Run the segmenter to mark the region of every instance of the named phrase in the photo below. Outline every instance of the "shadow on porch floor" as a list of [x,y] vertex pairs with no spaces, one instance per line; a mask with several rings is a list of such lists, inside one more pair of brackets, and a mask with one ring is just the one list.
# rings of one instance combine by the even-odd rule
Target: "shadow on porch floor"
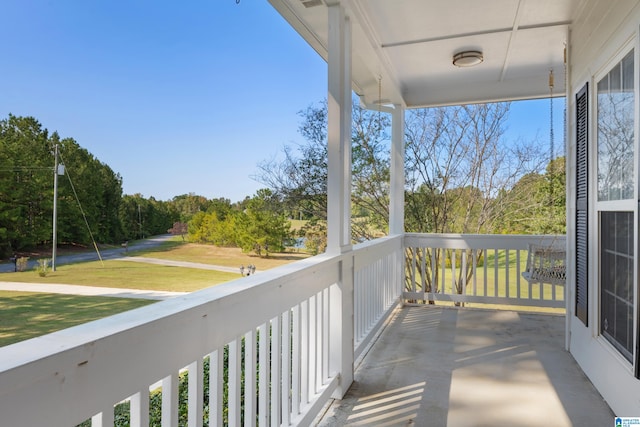
[[564,316],[531,314],[518,312],[426,307],[406,307],[399,309],[356,370],[354,384],[342,401],[335,401],[320,422],[320,426],[366,425],[381,426],[499,426],[613,426],[613,413],[564,347]]

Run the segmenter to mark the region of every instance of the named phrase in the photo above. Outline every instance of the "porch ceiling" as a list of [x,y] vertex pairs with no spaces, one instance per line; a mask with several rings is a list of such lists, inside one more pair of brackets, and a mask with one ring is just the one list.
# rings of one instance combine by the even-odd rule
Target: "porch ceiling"
[[[353,68],[353,90],[360,95],[365,104],[374,105],[381,99],[383,103],[401,104],[409,108],[543,97],[549,96],[548,76],[550,68],[554,70],[555,78],[554,94],[564,93],[564,50],[570,24],[585,0],[448,0],[342,0],[352,23]],[[325,0],[268,0],[323,58],[327,59],[328,14]],[[451,63],[454,53],[467,50],[477,50],[483,52],[484,62],[474,67],[458,68]]]

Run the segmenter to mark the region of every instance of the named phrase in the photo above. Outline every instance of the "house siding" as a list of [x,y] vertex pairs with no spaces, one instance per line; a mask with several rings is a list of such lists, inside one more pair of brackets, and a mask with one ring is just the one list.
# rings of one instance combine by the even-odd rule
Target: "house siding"
[[[631,46],[638,50],[638,29],[640,25],[640,1],[609,1],[581,2],[570,30],[569,50],[569,93],[568,91],[567,178],[568,200],[573,202],[567,203],[567,240],[569,244],[569,254],[575,254],[576,228],[576,109],[575,96],[587,82],[592,91],[596,77],[610,67],[614,59]],[[599,299],[596,255],[592,255],[590,260],[588,303],[589,324],[585,326],[575,315],[575,302],[576,261],[574,256],[568,256],[567,283],[569,349],[575,359],[615,413],[621,416],[640,416],[640,381],[634,375],[634,367],[599,334]],[[593,171],[596,155],[592,138],[595,134],[596,114],[593,95],[589,93],[589,170]],[[590,203],[589,211],[590,235],[596,237],[597,213]],[[589,254],[597,254],[597,239],[590,238]],[[635,302],[637,312],[638,296],[636,291]],[[595,197],[592,190],[589,201]],[[640,66],[636,60],[636,68]]]

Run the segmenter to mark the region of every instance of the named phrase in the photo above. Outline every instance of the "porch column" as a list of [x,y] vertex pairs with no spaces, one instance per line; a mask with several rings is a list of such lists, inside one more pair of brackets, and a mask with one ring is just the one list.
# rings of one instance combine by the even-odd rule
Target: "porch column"
[[351,23],[339,1],[335,1],[328,4],[329,31],[328,38],[328,171],[327,253],[345,254],[340,263],[340,281],[330,289],[330,316],[329,369],[332,374],[339,373],[339,384],[332,397],[342,399],[353,381],[354,357],[354,295],[354,269],[353,256],[346,255],[352,250],[350,225],[351,157]]
[[328,174],[327,190],[328,194],[327,239],[327,252],[341,253],[351,251],[350,219],[351,167],[351,125],[352,121],[351,112],[352,108],[351,97],[351,30],[349,18],[345,14],[344,9],[338,2],[329,6],[328,67]]
[[404,198],[405,176],[404,164],[405,154],[404,128],[405,122],[404,106],[400,105],[394,105],[392,116],[392,136],[391,153],[390,178],[389,235],[396,235],[404,233]]

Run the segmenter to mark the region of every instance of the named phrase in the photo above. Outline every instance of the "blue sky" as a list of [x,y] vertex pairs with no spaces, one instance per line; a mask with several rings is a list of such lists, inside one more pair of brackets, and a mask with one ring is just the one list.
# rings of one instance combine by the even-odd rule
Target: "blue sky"
[[[0,38],[2,45],[0,64],[0,119],[10,114],[36,117],[48,131],[58,131],[61,137],[71,137],[122,176],[124,194],[139,193],[162,200],[190,192],[211,198],[224,197],[237,202],[263,186],[251,178],[260,162],[278,155],[283,145],[303,141],[297,132],[300,119],[297,112],[326,98],[327,83],[326,64],[284,21],[265,0],[192,0],[185,2],[162,0],[113,0],[109,1],[45,0],[4,0],[0,17]],[[548,145],[549,100],[512,103],[507,138],[533,139],[537,135]],[[562,150],[562,100],[556,100],[556,148]]]

